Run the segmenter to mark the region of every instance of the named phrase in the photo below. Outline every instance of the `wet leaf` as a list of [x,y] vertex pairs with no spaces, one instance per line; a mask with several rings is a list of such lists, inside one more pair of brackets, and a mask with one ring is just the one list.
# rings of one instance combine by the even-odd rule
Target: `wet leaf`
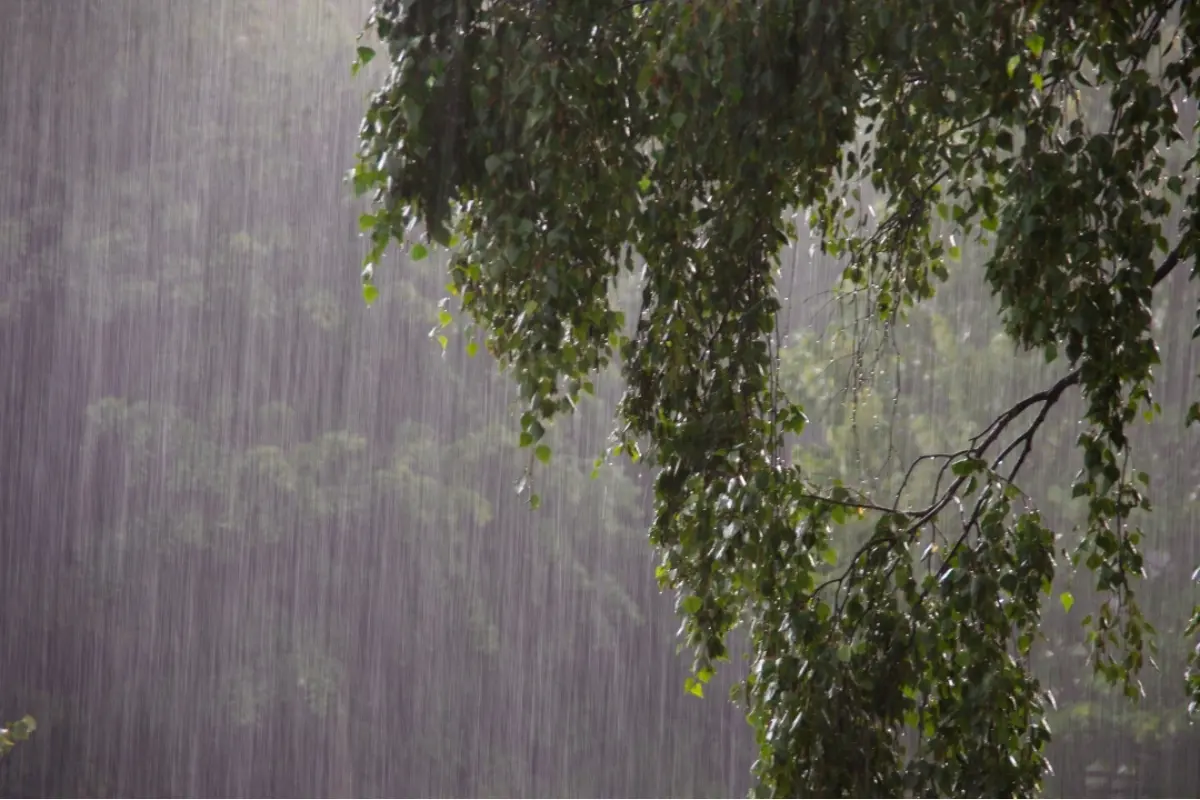
[[1075,602],[1074,596],[1069,592],[1062,592],[1059,598],[1064,611],[1069,613]]

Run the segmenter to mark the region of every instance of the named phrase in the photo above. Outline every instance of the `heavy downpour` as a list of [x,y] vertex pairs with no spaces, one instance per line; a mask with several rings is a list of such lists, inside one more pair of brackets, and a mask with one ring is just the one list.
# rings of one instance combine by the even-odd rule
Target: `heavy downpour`
[[1200,795],[1200,591],[1200,424],[1196,109],[1200,3],[917,0],[0,0],[0,795],[7,797],[905,797],[1183,797]]

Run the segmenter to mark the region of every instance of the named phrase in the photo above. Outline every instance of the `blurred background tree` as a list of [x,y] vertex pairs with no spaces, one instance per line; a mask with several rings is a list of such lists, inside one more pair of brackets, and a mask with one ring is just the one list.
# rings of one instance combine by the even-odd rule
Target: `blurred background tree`
[[0,65],[0,409],[7,468],[0,483],[0,556],[8,599],[0,611],[0,710],[34,714],[41,730],[0,767],[0,792],[7,796],[727,795],[743,789],[750,737],[736,709],[685,695],[669,600],[658,595],[642,539],[648,502],[640,476],[618,465],[590,478],[619,386],[609,384],[575,424],[557,430],[554,472],[538,483],[544,506],[532,514],[513,488],[526,465],[509,434],[510,387],[486,361],[430,339],[442,291],[436,264],[415,264],[365,316],[352,266],[364,252],[346,184],[364,89],[349,78],[362,4],[260,0],[181,5],[74,0],[4,4]]

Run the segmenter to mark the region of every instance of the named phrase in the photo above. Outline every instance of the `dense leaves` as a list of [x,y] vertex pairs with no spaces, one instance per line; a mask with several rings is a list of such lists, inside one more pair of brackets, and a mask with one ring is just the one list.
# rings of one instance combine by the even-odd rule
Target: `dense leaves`
[[[686,640],[696,654],[694,688],[709,680],[735,626],[748,625],[752,656],[744,696],[761,745],[756,774],[767,796],[1028,795],[1038,790],[1046,770],[1048,696],[1029,666],[1056,571],[1056,535],[1018,481],[1053,408],[1075,392],[1083,399],[1073,494],[1088,505],[1073,560],[1092,574],[1100,608],[1087,617],[1091,661],[1100,676],[1135,697],[1154,631],[1135,602],[1134,581],[1143,571],[1135,514],[1149,510],[1148,475],[1134,467],[1130,428],[1162,410],[1150,393],[1158,355],[1151,311],[1155,289],[1196,251],[1195,150],[1176,106],[1193,96],[1200,14],[1191,3],[802,2],[488,3],[471,0],[379,0],[369,21],[393,65],[363,120],[356,188],[377,200],[364,225],[373,242],[364,279],[373,298],[377,264],[392,239],[409,244],[416,224],[451,251],[450,289],[524,393],[523,444],[536,446],[556,416],[572,409],[596,372],[618,357],[628,386],[618,412],[618,447],[655,466],[657,506],[650,538],[661,556],[660,579],[678,593]],[[843,285],[866,299],[876,328],[887,332],[957,269],[969,244],[1013,342],[1066,365],[1041,390],[1014,401],[944,450],[921,454],[908,472],[934,471],[921,498],[904,481],[893,496],[876,495],[853,471],[817,477],[786,452],[807,416],[780,388],[779,252],[801,236],[841,262]],[[642,291],[634,325],[627,325],[612,289],[632,280]],[[873,526],[856,549],[837,551],[838,529],[864,516]]]

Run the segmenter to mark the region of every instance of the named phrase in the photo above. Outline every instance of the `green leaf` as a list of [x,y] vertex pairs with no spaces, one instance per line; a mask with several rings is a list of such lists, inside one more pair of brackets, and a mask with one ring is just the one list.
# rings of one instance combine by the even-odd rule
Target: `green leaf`
[[1040,59],[1044,48],[1044,37],[1035,33],[1026,37],[1025,42],[1029,50],[1035,58]]
[[444,335],[440,334],[436,336],[436,340],[439,344],[444,353],[448,345],[448,338]]
[[422,243],[416,243],[411,247],[410,256],[411,260],[416,261],[420,261],[427,257],[428,253],[427,249]]
[[649,87],[654,76],[655,72],[654,64],[647,61],[639,72],[636,82],[636,91],[640,94],[644,93]]
[[364,283],[362,287],[362,296],[367,306],[371,305],[378,299],[379,293],[375,285],[371,283]]
[[792,403],[785,411],[782,420],[784,430],[793,434],[798,435],[802,434],[808,422],[808,419],[801,406]]
[[1016,69],[1020,62],[1020,55],[1013,55],[1008,60],[1006,67],[1007,77],[1012,78]]
[[536,510],[540,508],[541,503],[541,499],[539,495],[534,493],[529,496],[529,504],[531,509]]
[[363,46],[359,46],[356,52],[357,58],[351,65],[351,75],[356,77],[363,67],[370,63],[376,54],[375,50],[369,47]]
[[438,317],[439,325],[444,328],[452,324],[453,318],[449,311],[443,309],[439,311]]
[[1065,612],[1069,612],[1074,604],[1075,600],[1072,593],[1068,591],[1060,594],[1060,602]]
[[827,548],[822,551],[821,556],[825,563],[831,566],[836,566],[838,559],[837,551],[833,548]]
[[544,464],[548,464],[550,462],[552,454],[550,447],[544,444],[540,444],[535,451],[535,455],[538,460]]
[[670,120],[673,127],[677,129],[682,128],[685,123],[686,123],[687,117],[683,112],[675,112],[670,115]]
[[684,611],[690,615],[694,615],[700,611],[703,604],[701,598],[695,595],[689,595],[683,598],[681,605]]
[[690,694],[700,698],[704,698],[703,689],[703,685],[698,681],[691,677],[685,678],[685,691]]
[[978,471],[980,464],[979,459],[969,458],[965,458],[954,462],[951,466],[951,470],[954,475],[958,477],[966,477]]

